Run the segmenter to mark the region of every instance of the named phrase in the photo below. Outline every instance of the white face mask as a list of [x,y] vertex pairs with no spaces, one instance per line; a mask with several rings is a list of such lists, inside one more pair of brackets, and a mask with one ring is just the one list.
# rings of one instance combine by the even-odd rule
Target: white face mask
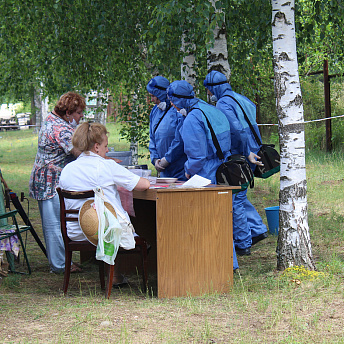
[[210,97],[210,101],[214,103],[217,102],[218,99],[217,98],[215,95],[213,95]]
[[161,102],[157,105],[160,110],[165,111],[166,107],[166,102]]
[[185,108],[181,109],[177,112],[179,112],[181,114],[186,117],[187,116],[187,112]]
[[77,123],[73,117],[73,121],[71,123],[69,120],[69,124],[71,124],[74,128],[77,127],[78,124]]

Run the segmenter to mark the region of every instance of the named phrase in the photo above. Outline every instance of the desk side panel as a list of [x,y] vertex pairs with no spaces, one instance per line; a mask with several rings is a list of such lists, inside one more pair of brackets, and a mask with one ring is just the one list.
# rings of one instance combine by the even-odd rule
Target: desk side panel
[[220,292],[228,292],[233,280],[233,255],[232,232],[232,191],[204,190],[204,191],[164,193],[159,193],[157,199],[157,252],[158,274],[158,297],[169,297],[191,295],[199,295],[213,291]]

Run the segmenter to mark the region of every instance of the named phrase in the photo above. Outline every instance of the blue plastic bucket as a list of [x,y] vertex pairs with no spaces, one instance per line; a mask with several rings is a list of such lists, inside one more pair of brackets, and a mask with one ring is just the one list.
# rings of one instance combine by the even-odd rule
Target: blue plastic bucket
[[273,206],[275,207],[271,207],[265,208],[266,215],[269,229],[270,234],[277,235],[278,235],[279,221],[279,206]]

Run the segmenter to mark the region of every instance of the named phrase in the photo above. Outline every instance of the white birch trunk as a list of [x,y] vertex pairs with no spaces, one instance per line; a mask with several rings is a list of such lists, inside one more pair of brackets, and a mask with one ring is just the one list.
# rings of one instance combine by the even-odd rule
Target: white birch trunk
[[104,125],[105,126],[106,125],[107,111],[107,93],[99,92],[97,92],[96,111],[95,117],[95,121],[100,123]]
[[275,83],[276,105],[279,122],[279,131],[281,155],[280,190],[280,208],[279,233],[277,249],[277,267],[280,271],[291,266],[303,266],[312,270],[316,269],[313,259],[312,254],[308,223],[307,204],[307,189],[305,159],[305,146],[303,104],[299,79],[296,47],[294,13],[294,0],[287,2],[283,0],[272,0],[272,28]]
[[191,42],[187,42],[186,39],[188,33],[187,31],[183,33],[182,40],[182,44],[181,48],[182,52],[187,54],[183,57],[183,61],[181,67],[181,80],[185,80],[189,83],[194,87],[195,87],[196,81],[195,62],[195,57],[193,53],[194,50],[195,52],[195,44]]
[[43,93],[41,89],[36,89],[35,88],[33,97],[34,103],[34,113],[36,125],[36,127],[34,130],[35,133],[38,133],[41,127],[43,122],[47,116],[48,112],[48,97],[43,98]]
[[[228,81],[230,82],[231,71],[228,60],[227,38],[225,20],[225,16],[222,9],[219,9],[215,11],[222,14],[223,19],[222,23],[217,23],[214,32],[214,46],[208,50],[207,55],[207,66],[208,72],[215,70],[220,72],[226,75]],[[215,10],[216,8],[215,4],[218,0],[209,0]]]

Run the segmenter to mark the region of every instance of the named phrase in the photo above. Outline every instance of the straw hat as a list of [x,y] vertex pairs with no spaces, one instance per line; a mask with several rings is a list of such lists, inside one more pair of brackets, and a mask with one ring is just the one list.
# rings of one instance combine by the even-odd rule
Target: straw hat
[[[94,203],[94,199],[92,199],[84,202],[82,206],[79,211],[79,224],[84,234],[89,242],[96,246],[97,246],[98,242],[98,225],[99,223],[97,213],[95,209],[92,205]],[[116,212],[111,204],[105,201],[104,204],[109,211],[117,218]]]

